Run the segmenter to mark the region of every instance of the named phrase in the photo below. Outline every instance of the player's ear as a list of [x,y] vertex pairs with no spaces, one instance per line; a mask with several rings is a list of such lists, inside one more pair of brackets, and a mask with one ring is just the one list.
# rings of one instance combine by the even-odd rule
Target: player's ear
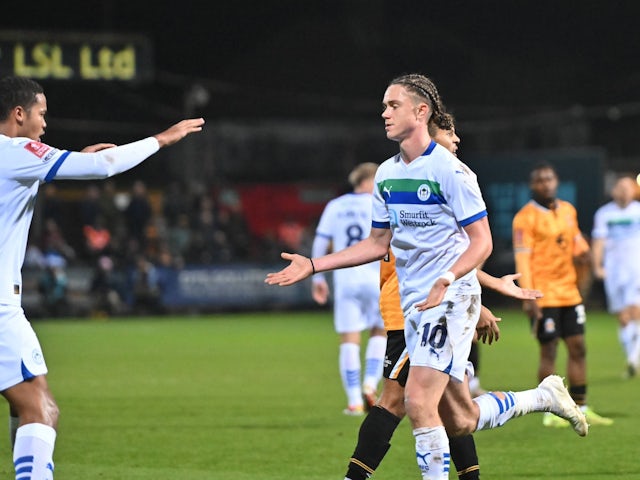
[[13,114],[15,119],[19,124],[23,123],[26,117],[26,113],[25,109],[21,106],[15,106],[13,110]]

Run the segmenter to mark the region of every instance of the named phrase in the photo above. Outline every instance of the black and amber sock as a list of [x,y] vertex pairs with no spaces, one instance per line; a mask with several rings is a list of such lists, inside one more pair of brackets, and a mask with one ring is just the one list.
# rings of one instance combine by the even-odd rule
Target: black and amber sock
[[378,406],[374,406],[362,423],[359,432],[358,443],[350,460],[347,472],[345,477],[351,480],[365,480],[372,475],[386,454],[390,447],[390,440],[401,419],[392,414],[385,409]]

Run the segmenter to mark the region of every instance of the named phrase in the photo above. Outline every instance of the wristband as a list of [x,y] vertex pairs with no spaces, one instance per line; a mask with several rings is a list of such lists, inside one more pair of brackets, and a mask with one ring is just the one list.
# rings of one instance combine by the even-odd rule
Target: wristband
[[311,264],[312,268],[312,274],[316,274],[315,266],[314,265],[313,261],[311,257],[309,257],[309,260]]
[[454,273],[451,271],[447,271],[438,278],[444,279],[448,281],[450,286],[453,282],[454,282],[456,278]]

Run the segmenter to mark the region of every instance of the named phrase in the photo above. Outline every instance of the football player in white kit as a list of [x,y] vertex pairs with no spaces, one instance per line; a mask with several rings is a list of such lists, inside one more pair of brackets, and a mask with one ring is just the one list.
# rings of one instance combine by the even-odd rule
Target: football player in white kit
[[38,83],[30,79],[10,76],[0,79],[0,198],[0,391],[9,403],[11,413],[19,419],[13,447],[13,455],[16,479],[51,480],[53,476],[53,454],[58,416],[58,408],[46,382],[47,368],[39,342],[21,307],[22,283],[21,270],[39,184],[57,179],[93,179],[109,177],[133,168],[161,148],[175,143],[189,134],[202,130],[204,119],[191,119],[185,120],[154,136],[122,146],[105,143],[93,145],[80,152],[59,149],[40,142],[40,137],[45,134],[47,105],[43,89]]
[[395,255],[400,294],[405,321],[405,336],[411,364],[405,390],[405,406],[415,436],[416,457],[423,479],[448,480],[450,456],[447,433],[455,436],[500,426],[512,418],[536,411],[549,411],[569,420],[578,434],[584,436],[589,431],[585,417],[570,396],[560,377],[553,375],[546,378],[534,389],[518,392],[491,392],[472,399],[468,386],[464,381],[468,355],[480,310],[480,288],[475,271],[491,253],[492,243],[485,205],[474,173],[446,149],[430,139],[427,124],[432,113],[445,111],[435,85],[424,75],[411,74],[392,79],[384,95],[382,116],[388,138],[399,143],[400,153],[381,164],[376,175],[371,232],[367,238],[345,249],[317,258],[307,258],[296,254],[282,253],[282,258],[291,262],[284,270],[266,275],[265,283],[284,286],[300,281],[313,273],[358,265],[384,258],[390,245]]
[[[379,278],[379,261],[366,264],[347,269],[336,270],[333,274],[334,308],[334,327],[340,338],[339,363],[340,376],[347,396],[348,407],[343,412],[349,415],[361,415],[375,404],[377,387],[382,377],[383,365],[386,347],[386,334],[379,306],[380,287]],[[374,163],[361,163],[352,170],[348,178],[353,190],[332,200],[326,205],[318,224],[312,248],[312,257],[319,257],[330,251],[338,251],[360,241],[369,235],[371,227],[371,209],[373,182],[378,165]],[[312,296],[317,303],[325,305],[329,296],[329,287],[323,272],[312,277]],[[361,333],[368,330],[369,335],[365,356],[365,371],[362,377],[360,355]]]
[[609,311],[618,317],[619,325],[619,338],[625,353],[627,364],[627,376],[634,377],[640,369],[640,254],[640,202],[635,199],[638,189],[635,179],[626,176],[618,179],[611,192],[612,201],[600,207],[595,213],[592,234],[592,245],[593,267],[595,276],[604,281],[605,292]]

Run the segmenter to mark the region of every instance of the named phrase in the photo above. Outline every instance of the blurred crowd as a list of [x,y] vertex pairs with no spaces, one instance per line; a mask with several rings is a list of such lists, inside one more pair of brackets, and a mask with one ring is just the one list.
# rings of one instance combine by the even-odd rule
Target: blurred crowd
[[161,191],[151,193],[144,182],[139,180],[123,191],[111,180],[87,185],[82,192],[58,188],[53,182],[43,187],[25,258],[25,270],[38,273],[38,289],[47,316],[61,316],[73,314],[68,301],[68,269],[77,265],[92,268],[91,283],[87,288],[92,304],[90,314],[103,315],[161,313],[163,309],[160,300],[167,272],[189,265],[212,265],[229,263],[262,261],[266,258],[277,258],[281,249],[301,249],[306,236],[306,226],[290,222],[276,226],[273,233],[259,238],[252,234],[246,220],[240,198],[232,191],[218,192],[174,182]]

